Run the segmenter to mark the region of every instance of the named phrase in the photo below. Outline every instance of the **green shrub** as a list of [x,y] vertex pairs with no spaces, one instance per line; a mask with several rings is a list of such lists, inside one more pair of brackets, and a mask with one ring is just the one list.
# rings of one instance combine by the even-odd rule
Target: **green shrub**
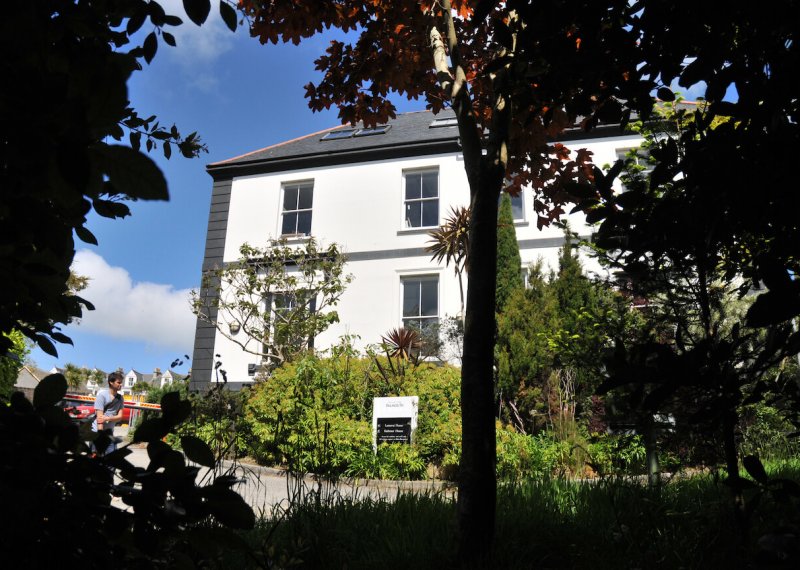
[[646,452],[642,435],[626,434],[613,435],[609,434],[597,434],[594,439],[588,446],[588,451],[592,468],[601,475],[617,475],[639,473],[643,473],[645,469]]
[[499,421],[496,427],[497,441],[497,476],[503,480],[520,480],[528,478],[538,478],[547,477],[552,474],[556,467],[556,460],[557,454],[553,453],[553,447],[558,444],[548,438],[541,436],[530,436],[516,432],[513,428],[507,425],[502,425]]
[[[402,374],[386,379],[387,366],[378,367],[373,359],[358,359],[345,355],[324,359],[312,356],[276,369],[270,377],[254,387],[245,408],[245,420],[253,436],[250,453],[262,463],[285,466],[293,470],[333,476],[343,474],[368,478],[417,479],[424,477],[429,465],[451,474],[457,462],[460,445],[460,372],[453,367],[424,364],[406,367]],[[376,455],[372,447],[372,399],[379,396],[411,396],[419,396],[419,421],[413,446],[381,446]]]
[[744,407],[741,414],[741,425],[740,456],[753,455],[768,459],[796,457],[800,449],[796,438],[788,438],[788,434],[796,431],[793,425],[782,415],[778,409],[762,403]]

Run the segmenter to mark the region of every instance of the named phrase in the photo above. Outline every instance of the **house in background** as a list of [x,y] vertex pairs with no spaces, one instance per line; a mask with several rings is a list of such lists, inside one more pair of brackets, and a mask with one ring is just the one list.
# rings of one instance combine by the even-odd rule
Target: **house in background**
[[[85,382],[81,386],[69,388],[69,392],[94,396],[101,390],[107,387],[107,374],[105,371],[95,368],[88,369],[84,367],[79,369],[83,371],[88,371],[88,377]],[[54,366],[47,374],[61,374],[66,376],[67,369],[62,367]]]
[[[455,316],[461,311],[459,284],[452,268],[433,262],[427,249],[430,231],[442,223],[452,207],[469,205],[469,191],[453,113],[416,112],[399,115],[396,120],[373,128],[337,127],[207,166],[213,185],[203,272],[236,260],[242,243],[265,248],[271,239],[286,237],[290,243],[299,243],[313,235],[323,245],[338,243],[348,259],[345,271],[354,277],[336,307],[341,320],[315,339],[315,347],[321,350],[335,344],[342,335],[357,335],[356,348],[376,343],[390,330],[401,326],[432,324],[447,316]],[[198,319],[194,346],[192,389],[200,389],[217,378],[213,373],[215,360],[223,362],[229,384],[234,386],[253,381],[259,358],[244,351],[220,334],[213,325]],[[540,258],[554,268],[564,235],[556,226],[538,230],[529,191],[512,201],[523,269]],[[577,128],[565,132],[560,142],[575,150],[585,148],[592,151],[596,165],[612,164],[623,152],[639,146],[642,139],[636,133],[624,134],[616,124],[587,133]],[[569,216],[570,227],[584,237],[592,233],[581,214]]]
[[33,401],[33,392],[41,380],[51,373],[36,367],[36,366],[25,364],[19,369],[14,389],[23,393],[28,400]]
[[[178,373],[169,369],[162,373],[161,368],[156,368],[152,374],[141,373],[132,368],[124,375],[121,393],[125,396],[141,392],[135,388],[138,382],[140,388],[144,382],[159,389],[185,379],[187,375]],[[27,398],[32,399],[33,391],[42,379],[51,374],[64,374],[65,369],[60,367],[54,367],[47,372],[34,366],[25,365],[19,370],[15,388],[25,393]],[[76,388],[69,388],[69,393],[95,396],[99,391],[106,388],[108,373],[92,367],[90,378],[83,386]]]
[[[141,373],[134,369],[129,370],[125,375],[123,379],[123,387],[122,391],[123,395],[127,395],[140,392],[143,384],[146,384],[152,387],[159,388],[163,388],[168,385],[172,385],[173,383],[184,379],[187,376],[168,369],[164,372],[159,368],[155,368],[153,373]],[[139,387],[137,390],[137,383]]]
[[126,395],[134,393],[137,382],[141,386],[145,379],[145,374],[141,373],[134,369],[130,369],[125,375],[123,379],[123,386],[121,391],[123,395]]
[[108,373],[98,369],[94,368],[91,370],[92,374],[86,383],[86,390],[92,395],[96,395],[101,390],[107,387],[107,381]]

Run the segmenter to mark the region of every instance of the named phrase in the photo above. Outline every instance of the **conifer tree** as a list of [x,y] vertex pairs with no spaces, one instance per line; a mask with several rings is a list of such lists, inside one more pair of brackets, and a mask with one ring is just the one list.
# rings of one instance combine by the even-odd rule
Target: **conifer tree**
[[498,215],[497,246],[497,272],[495,312],[499,314],[503,309],[508,299],[515,290],[522,289],[524,285],[521,273],[521,258],[514,223],[511,201],[508,193],[503,193],[501,198]]
[[595,309],[597,304],[597,293],[585,274],[576,248],[573,244],[573,236],[567,226],[564,232],[565,241],[559,253],[558,264],[558,273],[552,284],[562,316],[564,328],[577,333],[579,317],[582,311]]

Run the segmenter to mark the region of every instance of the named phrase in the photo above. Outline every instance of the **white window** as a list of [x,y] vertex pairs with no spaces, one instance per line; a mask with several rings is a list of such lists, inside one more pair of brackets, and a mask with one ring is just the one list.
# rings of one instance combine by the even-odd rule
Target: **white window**
[[524,204],[523,193],[521,192],[516,196],[511,195],[511,203],[512,207],[513,217],[515,221],[521,221],[525,219],[524,210]]
[[413,228],[434,227],[439,225],[439,181],[438,170],[426,170],[422,171],[412,171],[404,173],[405,196],[404,203],[404,219],[406,228]]
[[403,327],[409,329],[423,330],[438,323],[439,303],[438,276],[403,277],[401,281],[402,289],[402,317]]
[[[512,193],[508,193],[511,201],[513,220],[517,222],[525,220],[525,215],[523,193],[521,190],[515,197]],[[498,199],[498,205],[502,199],[504,192],[501,193]]]
[[[272,344],[282,346],[289,346],[297,348],[303,347],[314,348],[314,338],[303,338],[295,332],[297,319],[316,312],[316,296],[312,296],[310,292],[298,290],[292,293],[272,293],[267,300],[271,308],[269,337]],[[305,311],[294,311],[299,307],[306,307]]]
[[313,183],[310,182],[285,184],[283,187],[283,203],[281,235],[287,236],[300,235],[310,235],[311,231],[313,192]]

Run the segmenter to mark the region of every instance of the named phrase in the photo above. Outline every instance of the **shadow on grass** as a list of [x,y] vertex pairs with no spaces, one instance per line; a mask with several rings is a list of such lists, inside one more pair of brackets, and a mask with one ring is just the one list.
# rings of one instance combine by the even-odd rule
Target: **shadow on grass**
[[[632,569],[637,568],[733,568],[796,568],[798,563],[797,527],[800,522],[797,499],[781,501],[765,494],[751,493],[747,500],[753,505],[747,529],[736,523],[730,490],[714,475],[700,475],[651,488],[616,478],[586,484],[562,480],[534,481],[499,487],[495,553],[490,567],[506,569],[550,568]],[[349,569],[452,568],[455,548],[455,505],[452,499],[436,494],[401,494],[390,501],[309,493],[299,497],[287,510],[277,510],[264,518],[248,538],[254,546],[263,545],[262,554],[276,567]],[[781,549],[770,551],[763,538],[791,535]],[[798,464],[781,474],[800,480]]]

